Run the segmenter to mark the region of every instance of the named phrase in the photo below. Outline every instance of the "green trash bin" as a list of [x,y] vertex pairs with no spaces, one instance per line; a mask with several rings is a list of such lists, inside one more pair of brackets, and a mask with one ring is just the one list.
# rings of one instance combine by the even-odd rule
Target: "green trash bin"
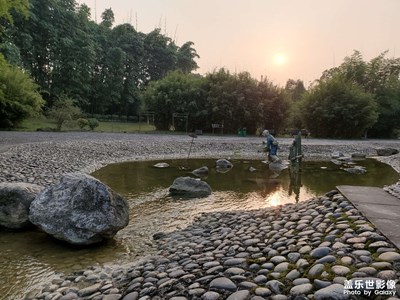
[[242,130],[242,135],[244,138],[247,134],[247,130],[248,129],[244,128]]

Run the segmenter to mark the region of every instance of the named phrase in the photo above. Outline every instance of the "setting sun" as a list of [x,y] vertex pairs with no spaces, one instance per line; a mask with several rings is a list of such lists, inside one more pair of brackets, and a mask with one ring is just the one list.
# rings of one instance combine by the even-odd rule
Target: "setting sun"
[[287,60],[286,55],[285,55],[282,53],[277,53],[273,58],[274,63],[277,65],[283,65],[285,64]]

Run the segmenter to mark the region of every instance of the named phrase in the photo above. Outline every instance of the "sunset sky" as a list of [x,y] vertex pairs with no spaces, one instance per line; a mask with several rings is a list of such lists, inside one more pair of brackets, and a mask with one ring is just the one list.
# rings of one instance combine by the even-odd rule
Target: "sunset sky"
[[101,13],[108,8],[112,8],[116,21],[114,25],[130,23],[139,31],[147,33],[158,27],[180,46],[187,41],[192,41],[196,50],[200,57],[197,61],[200,68],[195,72],[203,74],[224,67],[233,73],[247,71],[256,79],[266,76],[276,84],[284,86],[288,78],[303,80],[306,85],[318,78],[324,70],[340,65],[345,57],[351,55],[354,50],[359,50],[367,61],[384,51],[389,50],[387,57],[400,57],[400,0],[234,0],[78,0],[78,3],[85,3],[91,8],[92,20],[101,21]]

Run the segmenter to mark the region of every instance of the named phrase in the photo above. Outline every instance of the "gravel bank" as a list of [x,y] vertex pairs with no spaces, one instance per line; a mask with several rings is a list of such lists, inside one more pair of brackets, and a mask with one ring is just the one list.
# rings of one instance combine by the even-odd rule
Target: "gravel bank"
[[[302,297],[324,299],[325,294],[338,294],[338,299],[348,299],[343,293],[345,280],[369,277],[376,283],[380,280],[390,281],[399,279],[400,252],[383,236],[341,195],[333,193],[304,202],[254,211],[239,212],[225,212],[202,215],[188,228],[165,235],[161,234],[154,243],[158,250],[157,255],[125,265],[105,269],[97,267],[61,277],[26,296],[27,299],[172,299],[176,300],[193,299],[307,299]],[[107,164],[118,161],[177,158],[186,158],[192,139],[185,135],[67,133],[34,133],[0,132],[0,181],[23,181],[45,185],[54,184],[63,173],[81,170],[85,172],[91,172]],[[263,154],[257,151],[263,139],[252,137],[229,137],[201,136],[194,141],[190,157],[194,157],[263,159]],[[400,148],[400,141],[348,141],[303,139],[305,160],[328,159],[333,151],[340,151],[346,154],[363,153],[370,157],[376,155],[376,149],[382,147]],[[400,172],[400,155],[379,158]],[[286,158],[291,139],[280,139],[280,155]],[[399,192],[398,184],[387,189],[394,194]],[[398,286],[390,291],[395,291],[400,292]]]

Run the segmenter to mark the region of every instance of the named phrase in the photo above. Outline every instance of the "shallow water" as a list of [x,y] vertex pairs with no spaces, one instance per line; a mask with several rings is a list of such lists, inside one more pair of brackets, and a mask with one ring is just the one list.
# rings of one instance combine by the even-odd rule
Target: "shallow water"
[[[291,182],[288,168],[282,171],[278,176],[269,170],[267,165],[258,161],[233,160],[234,167],[226,173],[217,173],[214,160],[177,160],[165,161],[171,166],[162,170],[152,166],[160,161],[133,162],[110,165],[91,174],[127,198],[130,206],[130,224],[118,233],[114,240],[101,245],[85,249],[74,248],[58,242],[35,230],[23,232],[0,231],[0,299],[21,299],[25,294],[53,278],[58,272],[67,274],[75,270],[80,270],[95,264],[112,264],[119,261],[125,261],[133,257],[145,255],[152,251],[149,242],[155,233],[172,231],[184,227],[192,221],[194,217],[203,212],[230,210],[247,210],[306,200],[334,189],[336,185],[365,185],[382,187],[396,182],[400,177],[391,167],[373,160],[364,160],[356,163],[367,168],[367,174],[356,175],[347,173],[331,162],[308,162],[303,165],[301,176],[296,182]],[[207,165],[210,171],[208,177],[203,179],[212,187],[213,193],[208,197],[200,199],[181,199],[168,196],[168,188],[177,176],[191,176],[191,170]],[[250,167],[256,168],[254,172],[249,171]]]

